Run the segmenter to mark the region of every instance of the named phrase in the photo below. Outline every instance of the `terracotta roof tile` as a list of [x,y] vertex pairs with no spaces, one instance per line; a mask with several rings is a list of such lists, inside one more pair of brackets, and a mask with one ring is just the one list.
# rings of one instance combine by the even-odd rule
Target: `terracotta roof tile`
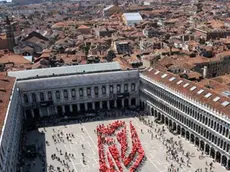
[[[221,95],[214,90],[209,89],[197,83],[184,79],[183,79],[176,75],[172,74],[168,72],[162,72],[156,69],[149,71],[147,70],[142,73],[146,76],[151,80],[156,81],[184,95],[189,98],[191,98],[197,102],[199,102],[212,109],[215,109],[216,113],[219,112],[225,114],[229,117],[230,117],[230,105],[226,106],[226,107],[221,104],[226,101],[230,103],[230,98]],[[210,97],[206,98],[205,96],[208,92],[209,93],[213,94]],[[218,96],[220,98],[217,102],[213,101],[213,99]],[[193,86],[197,86],[196,90],[192,91],[190,90]],[[201,90],[202,89],[205,91],[200,94],[197,94],[197,91]],[[168,81],[171,77],[175,77],[176,79],[172,81]],[[184,82],[178,85],[177,83],[180,79]],[[160,77],[164,74],[167,74],[167,77],[164,78]],[[186,87],[182,86],[186,83],[190,84]],[[156,71],[160,72],[156,75],[155,76]]]
[[0,135],[2,131],[1,130],[3,126],[5,118],[5,117],[9,103],[10,98],[15,81],[15,78],[9,77],[6,76],[5,73],[0,73]]

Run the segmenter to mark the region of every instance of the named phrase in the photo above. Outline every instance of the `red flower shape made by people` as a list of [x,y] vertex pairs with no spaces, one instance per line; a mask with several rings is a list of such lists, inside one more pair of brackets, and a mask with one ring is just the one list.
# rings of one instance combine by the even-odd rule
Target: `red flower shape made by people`
[[97,128],[98,143],[99,165],[99,171],[102,172],[122,172],[127,170],[127,169],[131,172],[135,171],[138,168],[142,161],[145,156],[144,150],[142,146],[134,125],[130,122],[129,126],[130,126],[131,143],[132,148],[129,148],[127,139],[128,135],[125,122],[117,120],[107,126],[101,125],[100,124]]

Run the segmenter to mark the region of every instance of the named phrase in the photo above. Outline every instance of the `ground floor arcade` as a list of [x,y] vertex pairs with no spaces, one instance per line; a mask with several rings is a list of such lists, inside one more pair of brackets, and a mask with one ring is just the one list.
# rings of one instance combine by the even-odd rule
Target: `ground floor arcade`
[[160,124],[164,124],[168,126],[169,129],[172,133],[180,135],[189,141],[196,146],[199,150],[203,151],[207,155],[213,158],[216,162],[221,163],[221,165],[225,167],[229,170],[230,168],[230,157],[228,156],[228,152],[225,152],[217,148],[215,144],[216,143],[220,142],[220,145],[222,145],[228,149],[230,149],[230,145],[225,142],[223,143],[216,137],[210,133],[209,132],[199,131],[201,128],[197,127],[197,131],[198,131],[209,138],[210,142],[208,142],[200,137],[200,135],[190,129],[190,127],[186,127],[179,124],[177,121],[170,117],[166,114],[160,111],[149,104],[147,102],[141,101],[140,106],[147,111],[150,115],[154,116],[156,122]]
[[109,110],[117,108],[119,109],[123,108],[134,107],[139,106],[139,100],[136,98],[125,98],[123,99],[109,100],[101,101],[87,102],[75,103],[60,105],[54,105],[54,104],[46,106],[40,106],[36,108],[27,108],[25,111],[25,118],[27,119],[34,118],[38,118],[43,117],[43,114],[47,114],[47,116],[56,115],[67,115],[70,113],[78,113],[78,112],[82,113],[95,111],[100,110]]

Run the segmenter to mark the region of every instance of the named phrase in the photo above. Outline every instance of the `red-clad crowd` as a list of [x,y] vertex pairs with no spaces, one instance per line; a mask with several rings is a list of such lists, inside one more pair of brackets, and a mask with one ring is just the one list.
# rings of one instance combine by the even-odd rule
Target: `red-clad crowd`
[[[131,152],[127,157],[126,154],[128,148],[126,132],[126,125],[124,121],[115,121],[107,127],[106,127],[102,124],[97,127],[98,141],[98,147],[100,171],[103,172],[115,172],[115,166],[114,161],[120,172],[123,172],[123,168],[121,164],[121,160],[125,166],[125,167],[129,167],[130,171],[131,172],[135,171],[136,170],[143,159],[145,155],[145,154],[136,131],[135,128],[131,122],[130,123],[130,127],[132,143],[132,148]],[[116,137],[121,147],[121,155],[115,143],[113,138],[105,138],[108,136],[114,136],[116,130],[118,130],[118,129],[123,126],[122,130],[116,134]],[[109,165],[108,167],[106,161],[105,151],[106,151],[107,158]],[[104,150],[104,145],[108,145],[108,150]],[[111,154],[113,158],[113,160],[112,161]],[[136,157],[134,155],[138,154]]]

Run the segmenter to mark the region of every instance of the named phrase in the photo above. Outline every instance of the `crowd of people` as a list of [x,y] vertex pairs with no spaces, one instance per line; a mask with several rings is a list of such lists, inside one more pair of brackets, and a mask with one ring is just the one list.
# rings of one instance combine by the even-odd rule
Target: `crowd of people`
[[[124,167],[130,169],[134,171],[139,167],[141,171],[140,165],[143,161],[145,155],[139,138],[134,127],[130,121],[130,125],[131,141],[132,148],[128,147],[127,133],[126,122],[119,120],[117,120],[108,126],[100,125],[94,131],[98,138],[99,167],[101,172],[107,171],[107,169],[114,170],[111,169],[119,169],[119,171],[122,171]],[[166,157],[165,158],[169,164],[168,168],[168,172],[179,172],[191,167],[191,160],[195,155],[189,152],[186,152],[182,143],[178,137],[178,139],[167,137],[166,130],[164,126],[159,124],[155,122],[153,117],[149,118],[147,112],[138,112],[125,110],[123,111],[119,111],[103,112],[98,116],[94,118],[81,119],[76,122],[80,122],[79,123],[97,120],[102,120],[108,118],[119,118],[123,116],[138,117],[140,121],[147,126],[148,126],[148,130],[141,129],[141,134],[146,134],[146,133],[150,136],[151,140],[156,139],[162,142],[162,144],[165,148]],[[49,172],[57,171],[58,172],[74,172],[74,169],[71,169],[70,161],[75,159],[73,152],[71,153],[66,152],[60,149],[56,148],[56,152],[51,155],[52,161],[56,161],[60,164],[58,166],[50,165],[46,165],[46,155],[42,145],[37,147],[38,151],[38,156],[41,162],[42,166],[42,171],[45,172],[47,167]],[[73,144],[73,139],[75,139],[75,133],[65,133],[62,131],[53,129],[52,138],[51,142],[46,141],[45,145],[50,146],[52,141],[56,145],[66,143]],[[213,172],[214,168],[214,164],[207,162],[205,168],[198,168],[193,172]],[[81,153],[82,160],[82,164],[86,165],[87,163],[85,154]],[[31,164],[29,164],[27,169],[33,169],[33,166],[35,166],[35,161]],[[137,150],[139,156],[135,158],[135,162],[133,162],[134,157]],[[206,156],[202,153],[199,158],[203,158]],[[42,133],[46,133],[46,129],[44,126]],[[129,148],[131,153],[127,156],[126,152],[128,152]],[[82,149],[85,149],[85,147],[82,143]],[[85,132],[81,127],[81,132]],[[107,149],[103,146],[106,145]],[[133,164],[132,166],[129,164]]]
[[[143,159],[145,155],[144,151],[142,147],[141,143],[134,126],[133,125],[130,120],[130,128],[132,144],[131,152],[127,157],[126,155],[128,148],[127,138],[126,131],[126,125],[124,121],[123,121],[118,120],[108,125],[110,126],[106,127],[102,124],[97,127],[98,142],[99,164],[99,168],[101,172],[109,171],[113,172],[116,168],[111,157],[112,156],[115,161],[116,165],[120,172],[124,171],[123,170],[122,163],[127,167],[129,166],[132,161],[133,165],[129,167],[130,171],[131,172],[135,171],[138,167]],[[122,127],[121,131],[117,133],[114,132],[118,129]],[[108,145],[108,151],[105,150],[104,144]],[[107,154],[107,158],[109,165],[109,167],[107,166],[106,161],[106,156]],[[115,141],[116,138],[119,142],[119,146],[118,145]],[[119,148],[120,146],[121,151],[118,150],[118,146]],[[137,152],[138,156],[134,158]]]
[[[147,130],[150,135],[151,139],[155,138],[161,141],[163,146],[165,147],[166,155],[165,159],[170,164],[168,168],[168,172],[179,172],[183,170],[184,166],[187,166],[189,169],[191,166],[191,158],[195,157],[194,153],[188,152],[186,152],[182,143],[179,135],[177,140],[172,137],[167,138],[165,127],[153,122],[153,120],[149,119],[147,114],[144,113],[144,114],[138,117],[141,122],[149,127],[149,129]],[[214,167],[212,161],[209,165],[206,161],[205,167],[203,168],[198,168],[193,172],[213,172]],[[202,151],[199,157],[199,159],[206,157]],[[141,133],[145,134],[144,133],[144,132],[141,128]]]
[[[74,169],[71,169],[69,163],[71,163],[71,159],[74,160],[75,158],[74,154],[73,153],[69,153],[60,149],[59,150],[57,146],[56,148],[56,153],[53,153],[51,156],[52,161],[56,161],[59,162],[60,166],[57,166],[55,169],[55,166],[51,164],[52,165],[48,165],[48,171],[51,172],[74,172]],[[62,131],[53,129],[52,140],[53,141],[55,145],[65,143],[71,143],[72,145],[72,139],[76,138],[75,137],[74,133],[65,133]],[[47,141],[46,140],[46,145],[48,146],[51,144]],[[46,130],[44,127],[44,132],[46,132]],[[66,126],[65,126],[66,128],[68,127]]]

